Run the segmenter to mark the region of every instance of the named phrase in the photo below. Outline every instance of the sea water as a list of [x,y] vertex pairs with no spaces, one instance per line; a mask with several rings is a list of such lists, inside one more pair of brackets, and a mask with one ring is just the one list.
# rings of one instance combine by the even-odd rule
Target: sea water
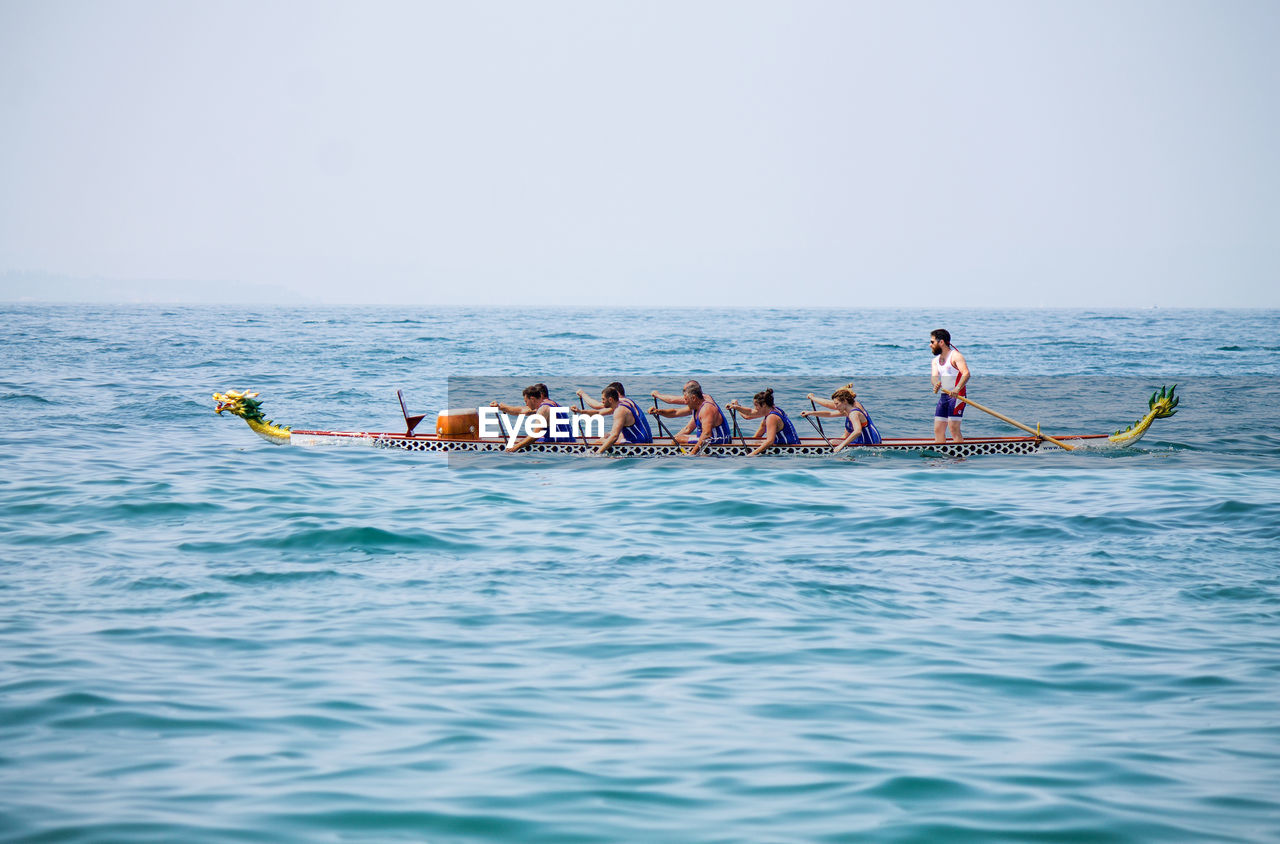
[[[1280,366],[1277,311],[574,310],[148,307],[4,305],[0,397],[0,839],[23,841],[1034,841],[1280,840],[1280,442],[1274,397]],[[829,390],[852,378],[886,437],[931,434],[928,331],[946,326],[973,368],[972,396],[1054,433],[1109,433],[1139,418],[1152,391],[1178,382],[1180,410],[1125,452],[972,457],[860,454],[847,459],[611,459],[491,455],[464,461],[384,450],[273,447],[213,408],[212,391],[256,389],[271,419],[305,429],[400,430],[399,388],[417,411],[444,408],[450,376],[499,376],[550,383],[559,402],[618,378],[636,395],[739,374]],[[964,423],[968,436],[1018,433],[970,408]],[[795,422],[806,401],[778,392]]]

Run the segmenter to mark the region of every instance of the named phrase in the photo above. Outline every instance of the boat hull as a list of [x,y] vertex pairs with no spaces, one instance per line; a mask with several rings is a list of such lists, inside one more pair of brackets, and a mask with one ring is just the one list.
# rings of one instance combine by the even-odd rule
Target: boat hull
[[[296,430],[276,424],[264,416],[256,391],[213,393],[216,414],[227,412],[243,418],[253,431],[275,445],[291,444],[307,447],[356,445],[419,452],[455,454],[505,452],[509,441],[504,438],[477,438],[461,435],[415,434],[413,429],[422,416],[409,414],[401,400],[407,433],[345,431]],[[1028,454],[1047,449],[1114,449],[1133,445],[1145,434],[1155,420],[1174,416],[1179,399],[1175,394],[1176,385],[1153,393],[1148,402],[1149,412],[1126,429],[1111,435],[1062,435],[1050,441],[1017,422],[1033,436],[971,438],[960,442],[937,443],[931,439],[886,439],[877,445],[849,445],[839,456],[870,452],[915,452],[953,457],[963,457],[994,454]],[[685,450],[666,437],[664,442],[645,444],[616,443],[604,456],[649,458],[685,455]],[[565,443],[533,442],[520,453],[556,455],[596,455],[601,439],[583,439]],[[793,445],[773,445],[767,452],[772,455],[832,456],[831,440],[811,436]],[[704,447],[700,454],[715,457],[748,457],[760,443],[739,437],[734,443]]]
[[[346,432],[293,430],[290,444],[308,447],[340,446],[345,445],[395,449],[416,452],[458,454],[504,452],[507,440],[451,439],[430,435],[412,436],[383,432]],[[919,439],[887,439],[879,445],[851,445],[838,456],[868,452],[917,452],[956,457],[996,454],[1028,454],[1043,450],[1058,451],[1057,447],[1044,440],[1033,437],[971,438],[959,443],[940,443]],[[615,444],[604,456],[646,458],[682,456],[682,451],[669,441],[650,444]],[[525,454],[568,455],[591,455],[599,447],[599,440],[569,443],[533,443],[521,452]],[[812,457],[832,456],[832,447],[822,440],[810,437],[797,445],[772,446],[766,454]],[[704,452],[707,457],[739,457],[749,455],[759,445],[748,440],[745,444],[739,442],[705,447]],[[1103,448],[1112,446],[1105,435],[1078,435],[1057,438],[1077,447]]]

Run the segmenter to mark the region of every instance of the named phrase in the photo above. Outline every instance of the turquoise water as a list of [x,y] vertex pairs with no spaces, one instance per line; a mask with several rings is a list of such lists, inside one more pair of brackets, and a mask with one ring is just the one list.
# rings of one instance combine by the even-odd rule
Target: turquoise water
[[[1280,443],[1271,399],[1280,369],[1277,311],[958,311],[559,311],[10,306],[5,306],[0,436],[0,838],[22,841],[990,841],[1280,841]],[[949,327],[976,372],[972,393],[1000,396],[1001,408],[1080,433],[1107,433],[1138,418],[1152,389],[1178,382],[1182,409],[1126,453],[947,459],[913,455],[807,460],[609,460],[502,457],[451,464],[441,457],[376,450],[275,448],[212,409],[211,391],[256,388],[272,418],[298,427],[396,430],[399,387],[422,409],[444,406],[449,375],[512,375],[568,387],[567,372],[622,378],[634,393],[743,371],[816,381],[855,377],[886,435],[924,435],[930,428],[926,334],[940,323]],[[1006,432],[969,414],[969,434]]]

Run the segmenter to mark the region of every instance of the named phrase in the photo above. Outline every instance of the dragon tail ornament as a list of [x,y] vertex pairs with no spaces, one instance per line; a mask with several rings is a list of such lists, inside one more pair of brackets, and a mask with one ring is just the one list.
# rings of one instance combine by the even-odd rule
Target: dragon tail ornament
[[1155,420],[1173,416],[1181,399],[1175,395],[1176,384],[1166,389],[1164,386],[1158,391],[1153,393],[1149,401],[1149,412],[1129,426],[1122,430],[1116,432],[1109,437],[1110,443],[1121,446],[1132,444],[1142,437]]

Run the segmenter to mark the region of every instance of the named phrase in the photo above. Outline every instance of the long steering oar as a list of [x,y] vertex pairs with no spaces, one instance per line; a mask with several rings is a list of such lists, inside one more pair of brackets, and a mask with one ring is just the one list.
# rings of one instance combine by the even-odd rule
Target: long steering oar
[[1069,445],[1055,438],[1041,432],[1000,413],[984,406],[968,397],[943,388],[943,392],[966,404],[968,404],[1009,424],[1033,435],[1040,439],[1046,440],[1067,451],[1075,450],[1076,446]]
[[[834,447],[830,440],[826,436],[822,428],[822,424],[819,417],[816,416],[806,417],[814,428],[826,442],[829,447]],[[811,398],[811,405],[815,414],[817,413],[816,408],[816,403]],[[817,420],[815,424],[815,419]]]

